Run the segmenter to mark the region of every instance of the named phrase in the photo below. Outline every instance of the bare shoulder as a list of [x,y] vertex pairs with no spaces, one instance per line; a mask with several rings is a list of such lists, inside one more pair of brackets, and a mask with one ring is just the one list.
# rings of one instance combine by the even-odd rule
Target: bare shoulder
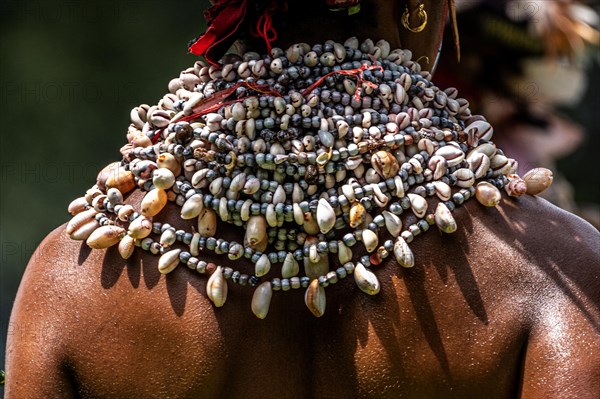
[[71,368],[69,363],[65,337],[70,327],[65,321],[69,320],[75,303],[72,299],[82,294],[73,290],[76,286],[69,284],[65,285],[79,260],[81,265],[80,250],[81,243],[70,242],[64,232],[64,225],[49,234],[38,247],[31,257],[20,285],[12,311],[9,332],[7,337],[6,382],[6,397],[19,397],[39,398],[60,396],[66,398],[74,397]]
[[519,309],[527,309],[531,312],[522,362],[521,398],[547,397],[552,398],[596,398],[600,389],[600,235],[596,229],[578,217],[562,210],[539,198],[523,197],[518,203],[505,201],[493,216],[487,218],[485,224],[493,232],[497,240],[512,244],[513,252],[507,261],[518,262],[517,267],[524,271],[521,275],[527,295],[525,302],[517,301]]
[[[512,253],[519,254],[522,265],[534,266],[538,271],[550,274],[566,275],[570,278],[579,279],[582,286],[595,285],[599,289],[600,257],[600,233],[586,221],[573,214],[559,208],[539,197],[524,196],[516,200],[504,199],[500,206],[490,209],[484,209],[479,206],[469,208],[469,212],[475,223],[500,245],[507,245],[512,248]],[[477,237],[472,237],[473,241],[477,243]]]

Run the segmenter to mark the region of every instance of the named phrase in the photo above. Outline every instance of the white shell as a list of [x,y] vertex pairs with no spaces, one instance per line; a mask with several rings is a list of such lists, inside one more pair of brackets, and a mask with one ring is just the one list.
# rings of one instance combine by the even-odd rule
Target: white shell
[[342,192],[349,202],[353,202],[356,198],[355,195],[354,190],[350,184],[347,184],[342,186]]
[[190,252],[192,256],[198,256],[199,254],[199,240],[201,236],[198,232],[195,232],[192,237],[190,244]]
[[491,143],[486,143],[478,146],[472,150],[471,150],[467,156],[467,161],[470,161],[476,155],[474,154],[482,153],[486,155],[487,157],[491,159],[496,153],[497,149],[495,145]]
[[178,265],[180,261],[179,257],[181,250],[179,249],[174,249],[163,254],[159,259],[158,264],[158,268],[159,272],[163,274],[167,274],[174,270]]
[[439,148],[434,154],[444,158],[447,162],[447,167],[453,167],[460,164],[465,158],[463,151],[458,148],[451,145],[447,145]]
[[[319,256],[317,262],[311,262],[310,257],[304,257],[304,269],[305,275],[312,279],[315,279],[322,275],[326,275],[329,270],[329,258],[327,254],[322,255],[324,256]],[[314,237],[308,237],[305,242],[305,246],[312,247],[316,249],[317,239]]]
[[434,187],[436,192],[436,195],[443,201],[449,201],[451,197],[451,189],[449,185],[443,182],[439,181],[435,181],[431,183],[435,186]]
[[382,191],[378,184],[371,184],[371,187],[373,191],[373,200],[377,206],[381,207],[385,207],[388,203],[390,198]]
[[399,176],[395,176],[394,178],[395,192],[395,196],[399,198],[400,198],[404,197],[405,193],[404,187],[404,183],[401,177]]
[[227,206],[227,202],[228,202],[226,197],[221,197],[219,203],[219,208],[218,210],[221,220],[226,221],[228,220],[229,216],[229,211]]
[[401,232],[402,226],[402,222],[400,218],[396,215],[388,211],[383,211],[382,214],[385,221],[385,225],[387,229],[394,238],[399,236]]
[[152,224],[151,220],[143,216],[139,216],[139,217],[132,221],[129,226],[128,230],[128,234],[132,236],[133,238],[138,239],[142,239],[148,236],[152,231]]
[[314,278],[311,282],[305,293],[305,303],[308,308],[315,317],[321,317],[325,313],[326,303],[325,289],[321,286],[319,284],[318,280]]
[[309,260],[311,263],[315,263],[319,262],[320,258],[320,255],[317,250],[317,245],[313,244],[314,245],[310,245],[309,250]]
[[323,198],[319,199],[316,214],[317,222],[319,226],[321,233],[325,234],[331,230],[334,226],[336,221],[336,217],[335,212],[328,201]]
[[468,125],[463,131],[468,132],[473,129],[475,130],[475,137],[479,140],[483,140],[488,141],[492,138],[494,130],[490,123],[484,120],[477,120]]
[[244,194],[251,195],[255,193],[259,190],[260,186],[260,181],[259,179],[255,177],[251,177],[246,180],[244,187],[242,191]]
[[217,177],[211,182],[209,186],[209,190],[214,197],[219,197],[222,193],[223,181],[223,177]]
[[299,225],[303,225],[304,223],[304,214],[301,209],[298,203],[293,203],[293,211],[294,221]]
[[252,200],[248,199],[243,204],[240,210],[240,219],[245,222],[249,220],[250,216],[250,211],[252,203]]
[[466,168],[460,168],[453,173],[457,180],[456,185],[462,188],[468,188],[472,186],[475,182],[475,178],[474,174],[470,169]]
[[394,254],[397,261],[402,267],[409,268],[414,266],[414,255],[412,251],[406,242],[402,237],[398,237],[394,245]]
[[222,307],[226,301],[227,298],[228,288],[226,280],[223,274],[223,270],[222,266],[217,266],[216,270],[210,277],[207,283],[206,289],[208,298],[213,302],[216,307]]
[[407,195],[410,201],[411,208],[416,216],[420,218],[424,217],[426,213],[428,206],[427,202],[424,197],[420,195],[409,193]]
[[118,251],[121,256],[123,259],[127,259],[131,257],[135,248],[135,241],[131,236],[127,235],[125,235],[120,241],[118,245]]
[[429,160],[428,164],[429,168],[433,173],[433,179],[438,180],[443,177],[447,170],[446,159],[438,155],[433,155]]
[[269,309],[272,296],[272,292],[271,283],[267,281],[261,284],[255,289],[252,300],[251,305],[252,312],[260,319],[263,319],[267,316]]
[[298,183],[294,183],[293,187],[292,196],[292,201],[294,204],[302,202],[304,198],[304,192]]
[[296,276],[299,272],[299,265],[292,253],[288,253],[283,263],[282,268],[281,274],[283,278],[290,278]]
[[271,227],[277,227],[277,219],[275,210],[275,206],[273,204],[269,204],[267,207],[266,212],[266,218],[267,224]]
[[457,229],[457,225],[455,220],[451,212],[443,202],[439,202],[436,209],[435,214],[435,222],[439,229],[445,233],[454,233]]
[[361,263],[357,263],[354,270],[354,278],[357,285],[362,291],[370,295],[376,295],[380,290],[380,284],[377,278],[374,273],[369,270]]
[[208,184],[206,177],[209,171],[209,169],[202,169],[198,171],[192,176],[191,184],[192,183],[193,188],[205,188]]
[[473,157],[468,158],[469,167],[473,172],[476,179],[482,178],[486,174],[490,167],[490,159],[485,154],[481,153],[477,153]]
[[120,221],[126,222],[129,220],[129,216],[133,214],[134,213],[134,209],[132,205],[128,204],[122,206],[118,212],[117,216]]
[[377,248],[378,244],[378,237],[376,233],[369,229],[364,229],[362,232],[362,240],[364,244],[367,251],[367,252],[371,253],[372,252]]
[[202,211],[204,207],[203,195],[199,194],[195,194],[186,200],[181,209],[181,215],[180,213],[181,218],[185,220],[190,219],[197,217]]
[[352,250],[347,246],[340,240],[338,240],[338,257],[340,264],[344,264],[351,261],[352,259]]
[[276,190],[273,196],[272,201],[273,204],[285,203],[286,199],[286,196],[285,191],[282,185],[279,185]]
[[246,181],[246,174],[244,173],[238,173],[232,180],[229,189],[234,192],[238,192],[243,189]]
[[255,265],[255,274],[257,277],[261,277],[269,273],[271,267],[271,263],[267,255],[268,254],[262,254],[258,260]]
[[159,168],[154,171],[152,180],[155,187],[161,189],[165,189],[165,190],[169,189],[174,185],[175,181],[175,176],[171,170],[166,168]]
[[165,229],[162,233],[160,237],[159,242],[162,247],[168,247],[175,243],[176,239],[176,233],[174,228],[168,228],[170,229]]

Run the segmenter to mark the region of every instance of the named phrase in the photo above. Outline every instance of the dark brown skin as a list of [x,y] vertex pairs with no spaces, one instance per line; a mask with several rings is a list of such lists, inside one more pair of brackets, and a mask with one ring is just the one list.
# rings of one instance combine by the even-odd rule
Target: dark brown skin
[[[166,277],[157,272],[157,257],[139,250],[125,262],[114,247],[107,250],[90,250],[85,244],[68,238],[62,225],[43,241],[28,265],[15,302],[8,336],[6,398],[344,398],[597,398],[600,393],[600,235],[588,223],[537,198],[525,196],[517,200],[505,199],[497,208],[485,208],[472,199],[454,213],[460,228],[454,235],[443,235],[433,228],[410,244],[417,258],[414,269],[402,269],[392,256],[374,269],[382,285],[379,295],[371,297],[361,292],[350,277],[327,289],[327,312],[317,320],[304,305],[303,290],[274,293],[268,317],[260,321],[249,310],[253,289],[230,284],[227,304],[218,310],[208,301],[205,290],[207,277],[181,265]],[[179,220],[179,209],[170,204],[156,219],[192,231],[193,222]],[[221,226],[216,234],[240,241],[244,231]],[[142,193],[136,191],[127,200],[138,208]],[[237,261],[232,267],[251,272],[250,262]],[[392,37],[397,30],[386,29],[371,37]],[[228,265],[226,260],[208,255],[202,259]]]
[[[21,283],[13,312],[7,352],[7,398],[91,397],[96,398],[158,397],[163,398],[297,398],[386,397],[453,398],[596,398],[600,390],[600,259],[598,232],[584,221],[537,198],[527,196],[517,200],[506,199],[498,208],[484,208],[473,199],[455,212],[460,228],[452,235],[444,235],[432,229],[412,242],[418,263],[411,269],[401,269],[391,257],[375,270],[383,288],[378,296],[370,297],[357,290],[351,277],[327,289],[327,313],[317,320],[303,304],[303,290],[275,294],[266,320],[257,320],[250,310],[252,288],[231,285],[226,306],[216,310],[205,296],[206,277],[181,265],[166,277],[157,272],[157,257],[138,250],[129,261],[122,260],[115,249],[93,250],[67,237],[62,226],[49,235],[33,256]],[[183,226],[175,207],[167,212],[172,225]],[[245,262],[242,270],[252,270]]]

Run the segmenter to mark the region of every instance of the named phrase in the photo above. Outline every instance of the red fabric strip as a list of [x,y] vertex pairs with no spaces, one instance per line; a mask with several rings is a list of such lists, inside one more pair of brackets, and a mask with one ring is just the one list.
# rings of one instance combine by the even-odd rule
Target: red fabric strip
[[218,60],[233,43],[235,39],[235,35],[244,21],[247,11],[247,0],[220,0],[205,13],[208,25],[208,30],[190,46],[189,51],[194,54],[205,57],[208,62],[214,65]]

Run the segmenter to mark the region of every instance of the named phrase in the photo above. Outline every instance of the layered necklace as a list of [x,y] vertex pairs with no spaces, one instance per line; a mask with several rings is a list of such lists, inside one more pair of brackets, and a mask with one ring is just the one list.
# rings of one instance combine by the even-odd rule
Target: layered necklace
[[[552,183],[552,173],[546,169],[533,169],[521,178],[515,174],[518,165],[492,143],[493,128],[483,117],[471,115],[468,102],[457,96],[456,88],[438,89],[407,50],[391,50],[388,42],[349,38],[345,43],[295,44],[286,49],[273,48],[267,56],[249,51],[241,56],[228,56],[212,67],[200,61],[169,82],[169,92],[154,106],[142,105],[133,109],[122,160],[106,166],[99,174],[97,184],[68,206],[73,216],[65,231],[69,236],[99,250],[116,244],[121,257],[129,259],[137,246],[158,256],[158,270],[166,275],[182,264],[208,277],[206,293],[217,308],[225,304],[230,284],[254,287],[251,309],[258,318],[266,317],[274,292],[304,289],[306,306],[317,318],[326,312],[326,289],[345,278],[352,278],[363,292],[373,296],[381,290],[374,266],[381,264],[409,268],[416,265],[410,242],[432,228],[451,235],[458,228],[452,212],[473,196],[482,206],[495,207],[501,200],[501,190],[514,197],[538,194]],[[179,205],[181,220],[197,220],[197,228],[191,231],[153,220],[169,201]],[[246,230],[242,242],[228,241],[219,236],[231,223]],[[139,209],[124,203],[124,196],[136,188],[146,192]],[[221,256],[223,265],[202,260],[208,252]],[[407,212],[415,215],[416,223],[402,224]],[[234,267],[242,257],[253,267]],[[397,263],[383,261],[392,255]]]

